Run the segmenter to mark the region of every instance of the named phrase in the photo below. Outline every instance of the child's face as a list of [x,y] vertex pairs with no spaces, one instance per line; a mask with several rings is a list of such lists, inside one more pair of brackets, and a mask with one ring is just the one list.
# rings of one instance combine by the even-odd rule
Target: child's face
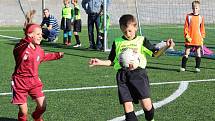
[[67,7],[69,7],[69,0],[64,0],[64,5]]
[[74,0],[71,1],[73,5],[76,5],[76,1]]
[[42,29],[38,27],[36,28],[35,29],[32,33],[32,36],[31,36],[33,39],[32,43],[38,45],[41,43],[42,37]]
[[193,12],[194,15],[198,15],[200,12],[200,5],[199,4],[195,4],[192,8]]
[[137,26],[133,24],[130,24],[126,27],[121,27],[121,29],[125,37],[129,40],[131,40],[135,38],[137,29]]

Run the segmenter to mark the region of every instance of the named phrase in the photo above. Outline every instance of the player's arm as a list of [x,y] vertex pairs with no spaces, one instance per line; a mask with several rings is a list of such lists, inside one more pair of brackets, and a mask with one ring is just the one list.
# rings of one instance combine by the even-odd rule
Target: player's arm
[[62,58],[64,54],[63,52],[56,52],[52,53],[44,53],[44,55],[42,59],[43,62],[47,61],[56,60]]
[[96,66],[94,65],[99,66],[111,66],[115,64],[113,63],[116,55],[115,49],[116,47],[115,48],[115,43],[113,43],[112,48],[109,55],[107,60],[102,60],[95,58],[90,59],[89,64],[91,66]]
[[204,17],[202,17],[202,21],[200,25],[200,30],[202,38],[205,38],[206,33],[205,32],[204,19]]
[[162,47],[163,48],[158,49],[153,45],[151,44],[149,40],[145,38],[143,45],[145,47],[151,51],[153,52],[153,57],[158,57],[164,53],[162,52],[165,52],[169,47],[173,47],[175,45],[172,39],[170,39],[166,40],[166,46]]
[[90,58],[89,65],[90,66],[111,66],[112,64],[113,63],[109,60],[103,60],[96,58],[92,58],[91,60]]
[[162,55],[168,48],[175,46],[175,44],[172,39],[168,39],[167,41],[166,39],[166,46],[163,47],[154,53],[154,57],[158,57]]
[[187,42],[191,42],[192,40],[191,36],[190,38],[189,29],[189,22],[188,18],[189,14],[188,16],[187,14],[184,26],[184,37]]

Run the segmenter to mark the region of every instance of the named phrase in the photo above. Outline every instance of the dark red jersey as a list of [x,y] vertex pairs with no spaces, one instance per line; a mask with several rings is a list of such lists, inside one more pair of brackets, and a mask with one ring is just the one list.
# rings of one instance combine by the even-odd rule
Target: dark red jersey
[[45,53],[43,49],[38,45],[35,46],[35,48],[34,50],[31,46],[30,48],[29,42],[31,41],[30,38],[24,38],[17,44],[16,45],[13,51],[14,56],[16,64],[15,69],[13,75],[14,76],[29,77],[33,77],[38,76],[38,68],[40,63],[45,61],[54,60],[61,58],[60,54],[58,52],[54,53]]

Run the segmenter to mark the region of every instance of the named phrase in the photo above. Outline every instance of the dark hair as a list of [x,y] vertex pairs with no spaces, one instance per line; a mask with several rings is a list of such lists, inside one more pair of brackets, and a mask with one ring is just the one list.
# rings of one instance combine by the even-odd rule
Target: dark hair
[[122,15],[120,18],[119,23],[120,27],[126,27],[131,24],[133,24],[135,27],[137,25],[137,21],[135,17],[133,15],[129,14],[124,14],[126,15]]
[[43,11],[43,12],[47,10],[48,11],[50,10],[48,8],[44,8]]

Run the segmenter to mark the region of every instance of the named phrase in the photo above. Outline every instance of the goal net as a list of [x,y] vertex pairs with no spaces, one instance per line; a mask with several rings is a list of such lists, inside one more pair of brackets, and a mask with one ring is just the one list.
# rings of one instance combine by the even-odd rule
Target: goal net
[[[110,26],[108,31],[107,29],[107,37],[105,41],[107,46],[106,50],[109,50],[114,39],[115,38],[122,36],[121,30],[119,28],[119,18],[124,14],[131,14],[135,16],[138,20],[139,26],[138,34],[146,37],[153,42],[157,43],[168,38],[173,38],[177,45],[183,45],[184,40],[183,37],[183,27],[185,19],[185,15],[192,12],[192,8],[191,4],[193,0],[112,0],[108,6],[107,13],[110,17]],[[201,1],[200,9],[201,7],[200,14],[205,17],[206,31],[206,39],[214,38],[215,35],[210,32],[213,28],[214,24],[214,9],[215,1],[211,0]]]

